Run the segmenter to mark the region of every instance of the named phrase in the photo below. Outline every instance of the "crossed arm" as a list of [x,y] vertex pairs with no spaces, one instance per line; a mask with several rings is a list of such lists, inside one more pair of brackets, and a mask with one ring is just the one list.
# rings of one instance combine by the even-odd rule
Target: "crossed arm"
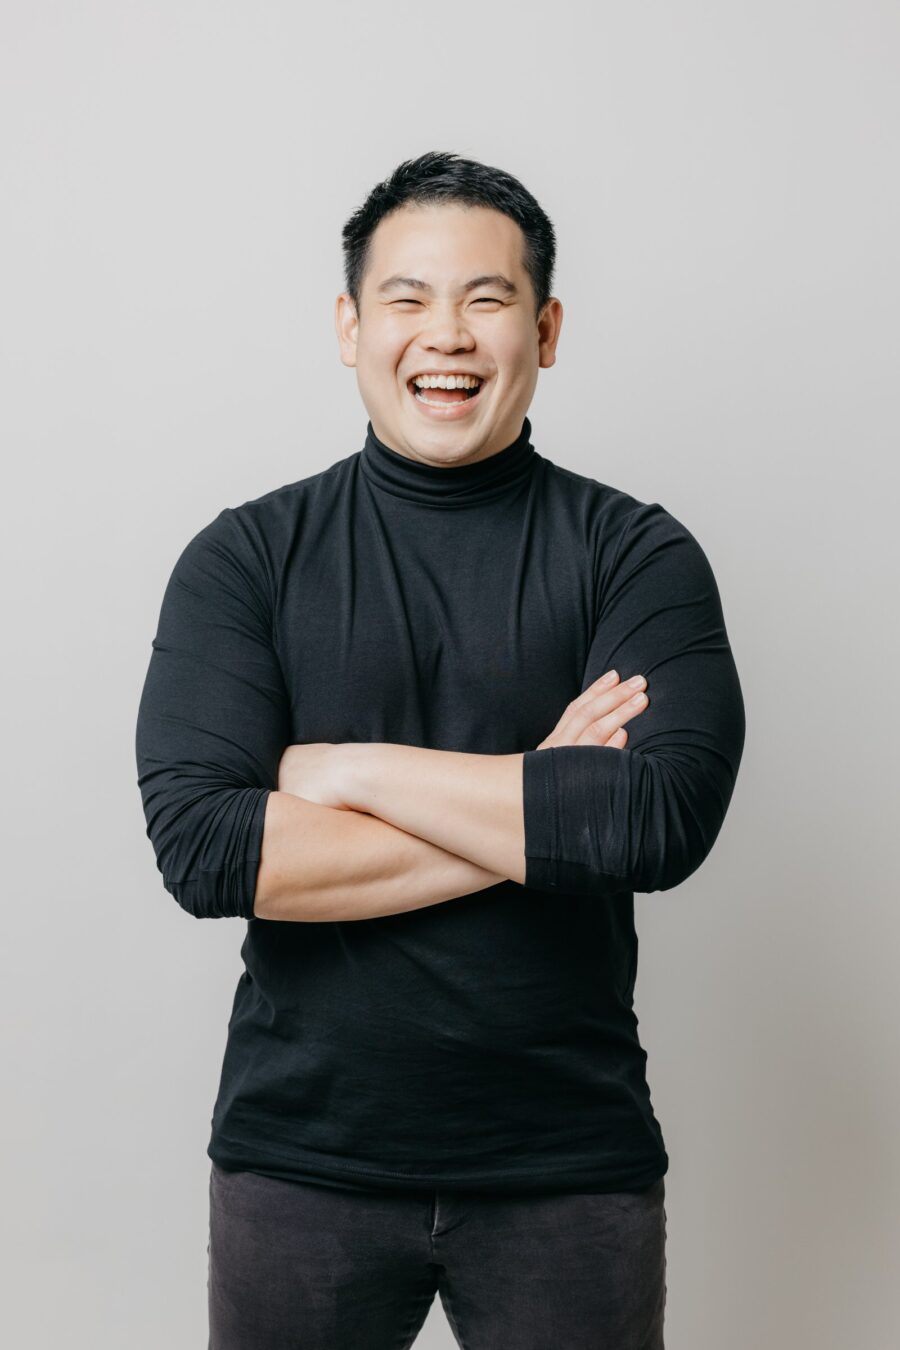
[[[289,745],[279,764],[278,791],[269,794],[254,906],[255,917],[286,920],[327,920],[372,917],[427,906],[486,888],[507,879],[524,884],[526,867],[523,801],[523,754],[481,755],[383,743]],[[575,744],[624,746],[627,735],[624,724],[647,706],[631,702],[636,692],[612,670],[567,706],[555,729],[538,748]]]
[[[463,896],[509,879],[548,894],[649,893],[678,885],[703,861],[716,839],[734,787],[744,739],[743,703],[713,572],[696,539],[658,504],[637,504],[617,532],[606,531],[594,627],[579,694],[541,745],[516,754],[480,755],[380,743],[292,744],[291,702],[274,642],[266,579],[245,537],[240,514],[228,508],[191,540],[177,560],[166,589],[138,714],[135,749],[145,818],[165,887],[187,912],[199,918],[240,916],[312,921],[385,916]],[[653,688],[651,716],[638,719],[630,747],[623,723],[645,708],[628,704],[627,675],[643,671]],[[615,665],[622,671],[607,688],[597,676]]]

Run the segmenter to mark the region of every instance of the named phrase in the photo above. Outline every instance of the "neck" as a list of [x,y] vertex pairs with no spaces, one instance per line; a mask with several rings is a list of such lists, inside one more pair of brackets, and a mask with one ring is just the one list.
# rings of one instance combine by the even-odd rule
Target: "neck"
[[516,439],[499,451],[475,462],[446,466],[430,464],[399,453],[377,437],[370,420],[360,458],[361,469],[375,486],[396,496],[439,507],[462,507],[510,494],[532,475],[538,457],[530,441],[531,425],[527,416]]

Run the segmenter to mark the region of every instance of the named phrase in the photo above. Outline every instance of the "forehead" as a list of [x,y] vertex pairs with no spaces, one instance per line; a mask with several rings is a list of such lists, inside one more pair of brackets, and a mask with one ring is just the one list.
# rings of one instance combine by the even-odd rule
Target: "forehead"
[[487,207],[448,203],[408,206],[397,209],[381,221],[371,236],[365,284],[374,288],[394,273],[401,273],[428,281],[455,280],[483,273],[500,272],[519,282],[525,278],[522,258],[524,237],[518,224],[503,213]]

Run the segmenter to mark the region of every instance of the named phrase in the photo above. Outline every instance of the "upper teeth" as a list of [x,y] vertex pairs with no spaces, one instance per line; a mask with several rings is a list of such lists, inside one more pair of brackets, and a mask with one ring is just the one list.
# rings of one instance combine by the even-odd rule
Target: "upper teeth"
[[420,388],[465,389],[477,387],[481,382],[478,377],[459,375],[417,375],[414,380],[414,384]]

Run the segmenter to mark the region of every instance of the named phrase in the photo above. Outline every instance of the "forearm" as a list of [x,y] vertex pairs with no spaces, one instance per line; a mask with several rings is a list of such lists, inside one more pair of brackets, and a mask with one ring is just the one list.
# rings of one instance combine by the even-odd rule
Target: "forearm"
[[254,908],[255,917],[275,920],[317,922],[364,919],[422,908],[485,889],[505,878],[371,815],[324,806],[285,792],[272,791],[268,797]]
[[523,884],[525,877],[525,846],[523,796],[523,753],[489,755],[447,751],[388,743],[349,743],[342,747],[339,768],[342,799],[356,811],[369,812],[387,823],[503,877]]

